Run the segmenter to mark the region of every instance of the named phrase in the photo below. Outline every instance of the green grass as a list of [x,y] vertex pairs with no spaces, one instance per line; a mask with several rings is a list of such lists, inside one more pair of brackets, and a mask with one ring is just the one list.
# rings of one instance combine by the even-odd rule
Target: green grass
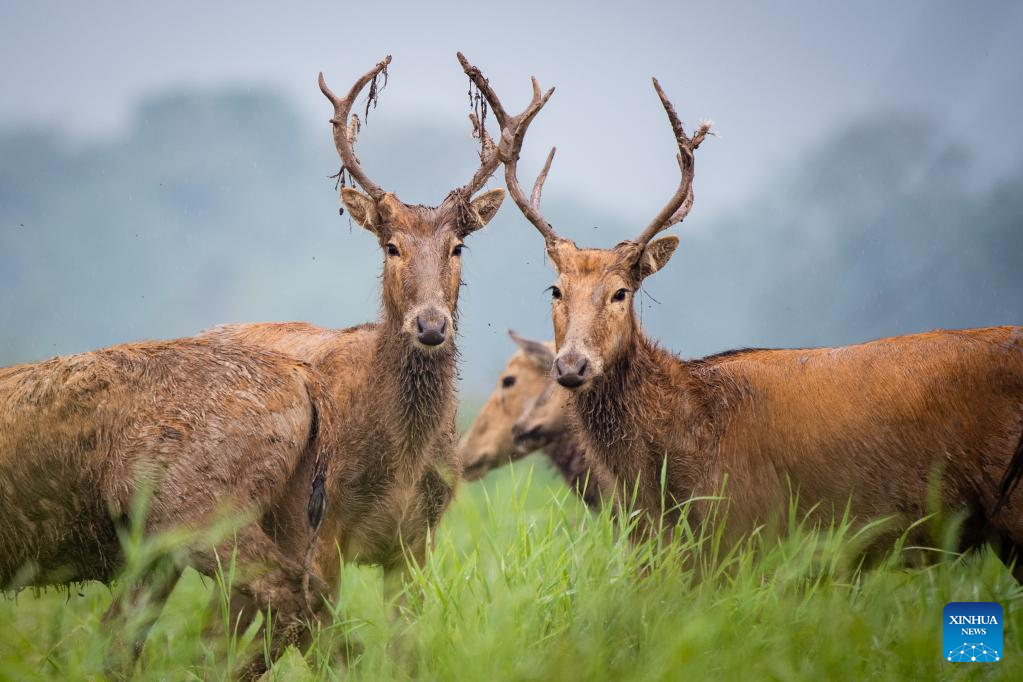
[[[414,576],[399,617],[383,602],[381,573],[373,568],[346,567],[340,588],[339,617],[304,656],[292,649],[270,673],[275,679],[432,680],[563,680],[963,678],[1023,678],[1023,592],[992,552],[946,559],[925,568],[909,568],[896,557],[868,570],[855,570],[858,536],[844,525],[817,534],[798,527],[781,541],[759,537],[726,557],[714,551],[714,538],[689,538],[684,530],[668,546],[632,545],[606,516],[591,516],[542,464],[529,461],[463,488],[438,532],[436,549],[423,573]],[[101,679],[108,639],[99,619],[112,598],[106,587],[91,585],[69,591],[23,592],[15,598],[0,599],[0,679]],[[261,638],[252,634],[217,638],[201,637],[204,621],[224,632],[228,629],[216,603],[211,607],[212,582],[188,571],[150,635],[136,677],[142,679],[226,679],[233,659],[261,650]],[[947,601],[997,601],[1005,607],[1005,659],[997,664],[951,664],[941,657],[941,614]],[[364,653],[345,670],[334,663],[332,632],[350,632],[364,644]]]

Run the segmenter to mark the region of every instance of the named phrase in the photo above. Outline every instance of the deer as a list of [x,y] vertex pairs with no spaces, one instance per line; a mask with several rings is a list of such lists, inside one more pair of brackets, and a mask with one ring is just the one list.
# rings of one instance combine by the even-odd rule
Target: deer
[[653,238],[686,218],[692,208],[696,150],[711,132],[711,121],[700,122],[690,136],[656,77],[652,82],[674,135],[681,178],[676,191],[638,236],[609,248],[583,248],[556,233],[541,211],[542,190],[557,148],[551,149],[528,197],[517,180],[517,164],[530,119],[519,121],[502,138],[500,149],[508,192],[527,221],[539,232],[556,279],[550,290],[556,353],[551,374],[570,393],[569,408],[590,466],[612,484],[619,505],[625,496],[644,515],[640,538],[669,531],[684,519],[694,528],[705,527],[723,509],[725,539],[732,543],[762,525],[777,524],[794,498],[802,518],[825,524],[848,511],[857,523],[881,518],[902,529],[931,513],[928,492],[935,484],[940,508],[965,513],[960,540],[964,551],[990,542],[1021,581],[1023,568],[1013,562],[1023,541],[1023,498],[1013,494],[1023,473],[1023,327],[1017,325],[951,331],[939,330],[832,348],[741,349],[688,361],[666,350],[644,333],[635,313],[634,298],[645,280],[665,267],[680,242],[676,235]]
[[[394,594],[410,566],[424,564],[434,532],[462,477],[456,426],[457,310],[464,239],[489,223],[504,199],[504,189],[492,189],[475,196],[500,165],[496,145],[485,128],[485,117],[470,113],[474,134],[481,142],[480,166],[467,184],[451,191],[437,207],[406,204],[371,180],[355,154],[354,143],[361,121],[350,111],[360,92],[370,83],[370,101],[391,60],[389,56],[356,81],[344,98],[333,93],[320,73],[319,87],[333,107],[333,139],[341,161],[340,200],[350,216],[376,239],[383,260],[380,317],[374,322],[344,329],[328,329],[304,323],[253,323],[224,325],[204,332],[200,337],[277,351],[308,363],[327,381],[327,391],[339,408],[336,440],[324,474],[326,502],[312,565],[325,582],[336,586],[342,561],[382,565],[386,592]],[[511,116],[500,110],[505,125],[534,116],[553,89],[543,95],[534,77],[530,102],[520,114]],[[487,83],[481,72],[458,52],[459,63],[474,82]],[[345,186],[346,173],[361,189]]]
[[497,385],[460,441],[459,449],[466,481],[480,480],[488,472],[541,450],[565,481],[590,509],[597,510],[602,506],[599,484],[586,462],[582,447],[570,426],[566,402],[569,394],[550,377],[554,354],[554,343],[527,339],[509,330],[509,335],[518,347],[503,369]]
[[[141,625],[130,643],[120,633],[107,666],[112,671],[134,662],[159,611],[186,565],[212,578],[234,556],[239,569],[233,592],[252,603],[272,610],[276,618],[271,654],[307,639],[308,623],[319,618],[328,586],[303,561],[318,522],[315,486],[330,459],[335,407],[325,384],[308,364],[272,351],[193,338],[170,341],[140,342],[0,369],[0,589],[11,590],[94,581],[110,584],[119,579],[126,560],[121,536],[136,524],[150,537],[183,529],[193,536],[179,554],[140,568],[144,576],[113,601],[102,622],[115,629],[126,610],[141,611]],[[226,522],[228,534],[208,538],[210,526]],[[262,653],[247,668],[254,674],[263,668]],[[126,646],[132,647],[128,662],[122,658]]]

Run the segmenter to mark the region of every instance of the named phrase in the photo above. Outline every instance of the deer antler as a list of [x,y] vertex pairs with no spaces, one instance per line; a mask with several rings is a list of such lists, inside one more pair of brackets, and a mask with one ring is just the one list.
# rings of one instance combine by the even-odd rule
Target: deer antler
[[558,238],[550,224],[544,219],[538,208],[543,184],[549,170],[555,151],[551,150],[544,167],[536,181],[531,197],[527,199],[518,182],[516,175],[517,162],[527,128],[554,92],[553,87],[543,94],[536,78],[531,78],[533,93],[529,104],[519,115],[511,116],[507,113],[496,94],[478,68],[469,63],[462,53],[458,53],[458,59],[467,75],[488,104],[501,129],[500,142],[495,146],[474,113],[469,116],[482,143],[481,167],[468,188],[485,172],[481,184],[493,173],[499,163],[504,162],[508,189],[512,197],[523,213],[544,237],[548,244],[553,244]]
[[692,185],[695,168],[694,152],[710,132],[713,124],[709,121],[701,121],[692,137],[686,135],[681,121],[673,105],[664,92],[656,78],[652,78],[653,84],[667,115],[677,142],[679,150],[677,158],[682,175],[679,188],[668,203],[662,209],[634,242],[643,248],[655,236],[669,227],[684,220],[691,209],[693,201]]
[[318,82],[322,92],[334,106],[335,114],[330,120],[333,125],[333,135],[336,147],[342,162],[341,174],[347,170],[353,179],[375,200],[380,200],[386,192],[365,175],[354,151],[355,138],[361,126],[358,116],[353,114],[349,124],[349,114],[356,98],[368,82],[373,81],[370,93],[370,99],[367,103],[367,114],[370,105],[376,98],[376,77],[383,73],[386,84],[387,68],[392,59],[389,55],[372,69],[356,81],[348,93],[343,99],[336,96],[326,84],[323,73],[319,74]]

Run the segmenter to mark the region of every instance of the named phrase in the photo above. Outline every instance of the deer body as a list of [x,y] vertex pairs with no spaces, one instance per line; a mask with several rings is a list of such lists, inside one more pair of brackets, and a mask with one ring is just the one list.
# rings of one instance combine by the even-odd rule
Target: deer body
[[[186,340],[130,344],[0,370],[0,585],[5,588],[96,580],[110,583],[123,562],[117,530],[126,524],[139,495],[146,499],[144,529],[148,534],[180,527],[201,531],[224,513],[238,519],[237,542],[226,541],[218,547],[226,558],[235,549],[241,563],[262,565],[267,572],[240,579],[237,588],[262,607],[271,603],[280,617],[281,642],[295,641],[311,607],[303,597],[301,554],[311,479],[328,454],[320,434],[329,431],[334,409],[316,375],[306,364],[274,352],[225,346],[208,340]],[[187,562],[206,575],[214,575],[217,565],[215,548],[201,542],[190,550]],[[270,539],[289,518],[301,518],[295,551]],[[322,590],[322,583],[313,578],[313,589]]]
[[602,504],[602,491],[611,487],[605,483],[603,489],[597,474],[592,469],[587,458],[584,446],[574,430],[566,430],[552,436],[547,444],[543,446],[543,450],[551,462],[573,492],[577,494],[591,510],[599,510]]
[[[842,514],[847,503],[861,521],[890,515],[912,523],[929,513],[928,488],[938,482],[943,507],[977,512],[1013,543],[1023,543],[1023,505],[1010,506],[995,516],[1000,483],[1023,436],[1023,327],[1000,327],[961,331],[943,331],[886,339],[848,347],[789,350],[745,350],[686,363],[637,334],[633,347],[592,380],[592,387],[573,396],[573,409],[590,457],[598,468],[629,492],[638,480],[638,504],[653,516],[660,512],[660,468],[665,465],[669,504],[725,492],[730,530],[745,534],[758,524],[783,521],[792,494],[798,494],[800,509],[829,519]],[[698,522],[708,503],[697,503],[690,511],[690,522]]]

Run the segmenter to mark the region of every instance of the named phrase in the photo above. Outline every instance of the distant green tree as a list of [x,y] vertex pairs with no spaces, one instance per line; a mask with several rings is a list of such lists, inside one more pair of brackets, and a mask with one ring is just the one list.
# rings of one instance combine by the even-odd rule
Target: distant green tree
[[[327,124],[312,130],[279,93],[231,89],[168,93],[143,101],[125,132],[83,145],[50,132],[17,129],[0,133],[0,365],[144,338],[188,335],[220,322],[301,319],[332,326],[348,326],[376,316],[379,250],[372,237],[340,215],[332,174],[339,167]],[[740,202],[732,213],[710,221],[700,217],[700,204],[679,232],[684,242],[671,267],[650,281],[643,309],[644,322],[666,345],[693,356],[737,346],[837,344],[933,328],[1023,322],[1023,169],[990,188],[970,184],[968,151],[916,116],[867,117],[830,136],[782,169],[764,194]],[[465,265],[460,342],[470,394],[482,395],[512,349],[503,332],[510,327],[538,337],[551,333],[545,288],[552,278],[539,240],[509,200],[492,224],[471,239]],[[389,119],[383,106],[359,136],[360,155],[377,180],[411,202],[435,203],[476,169],[476,147],[467,130],[419,120]],[[552,193],[544,209],[554,224],[582,244],[609,245],[631,236],[641,219],[595,213],[583,203]]]

